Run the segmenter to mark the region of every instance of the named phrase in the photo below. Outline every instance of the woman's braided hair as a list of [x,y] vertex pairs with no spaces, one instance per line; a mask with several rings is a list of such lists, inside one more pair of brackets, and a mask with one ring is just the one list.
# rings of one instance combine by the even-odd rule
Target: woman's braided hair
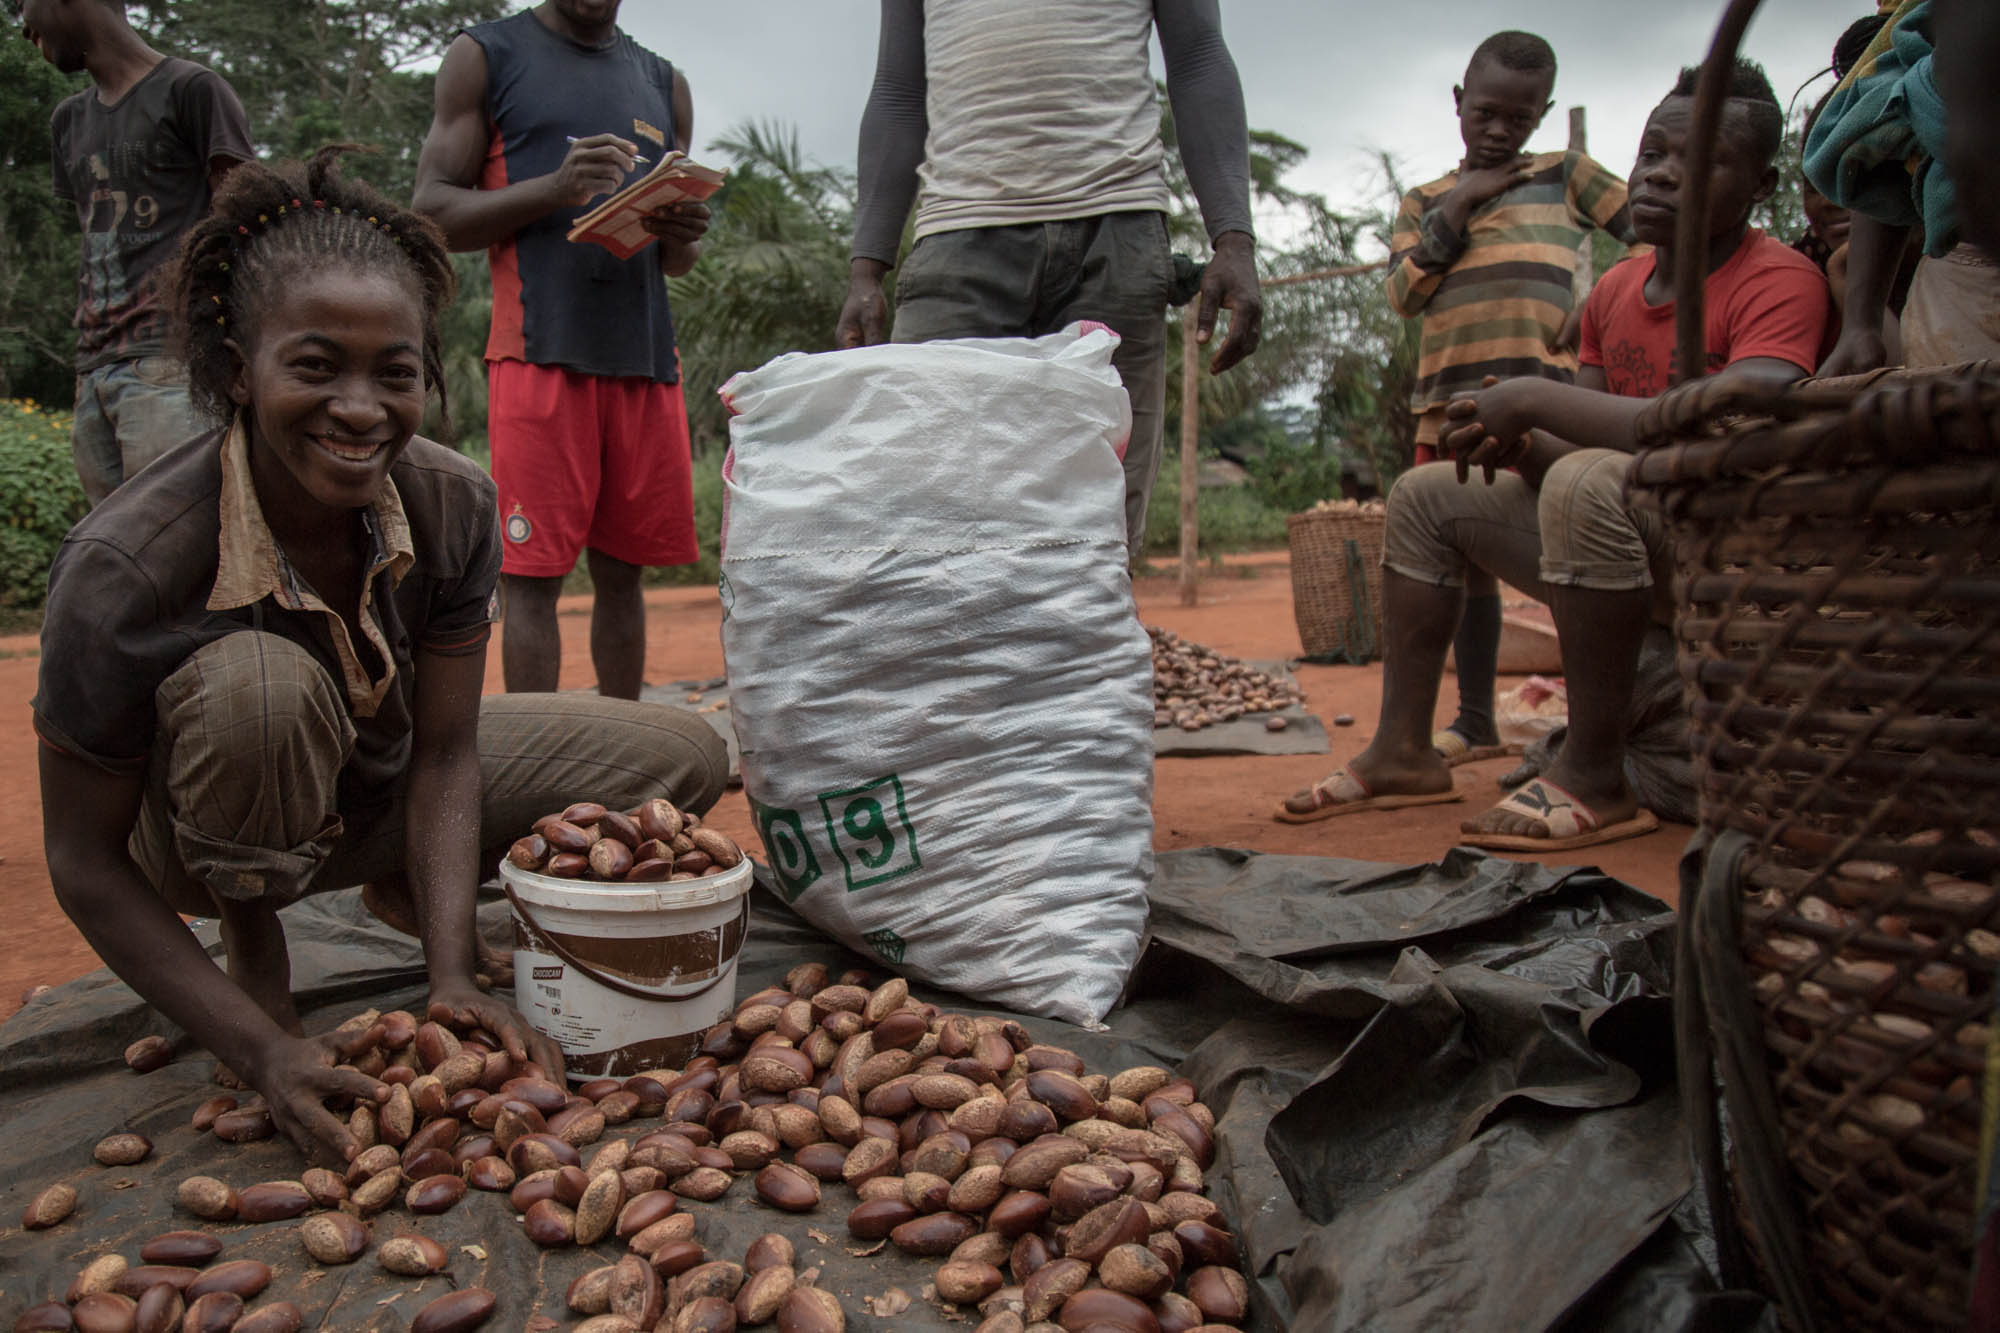
[[356,145],[322,147],[306,164],[243,164],[229,173],[215,195],[209,214],[191,230],[159,280],[188,369],[190,395],[197,408],[222,421],[235,411],[230,395],[235,363],[226,339],[247,351],[266,303],[282,299],[287,280],[332,268],[375,271],[415,282],[422,303],[423,369],[426,387],[437,392],[446,434],[450,428],[441,361],[440,315],[454,293],[455,276],[442,234],[430,220],[393,204],[367,184],[346,179],[336,169],[339,158]]

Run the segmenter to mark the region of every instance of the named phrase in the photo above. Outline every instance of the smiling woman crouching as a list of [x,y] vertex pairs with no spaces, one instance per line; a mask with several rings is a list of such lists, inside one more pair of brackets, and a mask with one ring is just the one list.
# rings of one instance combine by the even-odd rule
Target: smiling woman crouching
[[[265,1095],[277,1124],[304,1149],[344,1161],[358,1148],[325,1097],[385,1098],[386,1086],[335,1064],[332,1047],[301,1035],[279,909],[312,891],[404,882],[428,964],[431,1006],[495,1032],[515,1059],[560,1071],[561,1054],[509,1007],[475,988],[477,883],[537,815],[579,797],[632,805],[656,795],[705,812],[723,788],[727,755],[712,729],[685,711],[583,695],[480,698],[501,553],[494,485],[472,462],[416,434],[429,389],[440,388],[438,317],[453,288],[449,257],[435,227],[336,173],[332,148],[300,168],[238,167],[161,281],[162,300],[178,323],[194,400],[225,424],[163,456],[115,492],[71,532],[52,567],[35,712],[48,869],[58,900],[103,960],[136,991]],[[212,965],[176,912],[219,918],[229,972]]]

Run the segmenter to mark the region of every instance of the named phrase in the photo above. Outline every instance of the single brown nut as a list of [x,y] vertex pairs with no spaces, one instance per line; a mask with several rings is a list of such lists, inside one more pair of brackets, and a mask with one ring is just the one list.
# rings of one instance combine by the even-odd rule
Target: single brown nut
[[198,1175],[185,1178],[176,1189],[176,1201],[181,1208],[205,1220],[224,1221],[233,1219],[237,1213],[238,1197],[236,1191],[225,1183],[212,1177]]
[[607,1313],[624,1317],[637,1329],[650,1329],[659,1322],[666,1309],[665,1290],[660,1277],[644,1257],[629,1253],[615,1264],[607,1288]]
[[1120,1198],[1088,1212],[1071,1227],[1063,1246],[1065,1256],[1079,1260],[1094,1267],[1113,1248],[1124,1243],[1143,1243],[1152,1230],[1146,1206],[1135,1199]]
[[537,1201],[528,1208],[523,1218],[523,1230],[534,1243],[545,1248],[573,1244],[575,1216],[572,1210],[550,1198]]
[[913,1171],[902,1178],[902,1198],[921,1214],[947,1211],[952,1182],[941,1175],[923,1171]]
[[690,835],[696,850],[706,854],[713,865],[726,869],[733,867],[741,862],[742,854],[731,839],[715,830],[706,828],[698,828]]
[[992,1264],[955,1260],[944,1264],[937,1271],[934,1279],[938,1295],[948,1303],[975,1305],[1005,1285],[1005,1276]]
[[156,1264],[144,1264],[128,1268],[116,1278],[111,1288],[114,1292],[136,1299],[153,1286],[165,1283],[184,1293],[201,1274],[199,1269],[183,1266]]
[[384,1241],[377,1249],[378,1263],[387,1271],[405,1276],[423,1277],[444,1271],[450,1258],[440,1243],[427,1237],[413,1234],[401,1234]]
[[930,1030],[930,1023],[914,1010],[901,1009],[887,1015],[873,1027],[873,1040],[877,1050],[912,1048]]
[[199,1274],[184,1290],[190,1302],[210,1292],[225,1292],[234,1294],[247,1301],[265,1289],[272,1279],[273,1271],[268,1264],[255,1260],[244,1259],[225,1262],[214,1266]]
[[150,1035],[139,1039],[126,1047],[124,1053],[125,1063],[137,1073],[146,1074],[163,1067],[174,1059],[173,1045],[165,1038],[157,1035]]
[[222,1094],[209,1099],[196,1108],[190,1119],[191,1127],[198,1132],[207,1132],[212,1129],[215,1119],[223,1113],[235,1109],[239,1104],[238,1099],[230,1095]]
[[322,1264],[333,1265],[351,1263],[366,1250],[369,1240],[369,1228],[348,1213],[326,1212],[313,1215],[302,1222],[298,1230],[301,1245],[313,1259]]
[[947,1204],[950,1210],[967,1213],[984,1213],[998,1202],[1006,1191],[1003,1179],[1003,1169],[996,1163],[966,1169],[951,1185],[948,1193]]
[[744,1264],[747,1271],[754,1274],[766,1268],[778,1266],[791,1267],[795,1265],[795,1247],[790,1239],[779,1233],[765,1233],[754,1240],[746,1252]]
[[[1122,1185],[1106,1170],[1087,1162],[1064,1166],[1049,1184],[1047,1191],[1054,1217],[1060,1222],[1074,1221],[1092,1210],[1117,1198],[1122,1191]],[[1128,1171],[1124,1177],[1128,1183],[1130,1176]]]
[[276,1133],[276,1126],[266,1105],[254,1103],[216,1116],[211,1128],[216,1137],[230,1143],[244,1143],[268,1139]]
[[861,1201],[866,1202],[881,1200],[903,1200],[903,1182],[900,1176],[879,1176],[863,1182],[856,1189],[856,1194]]
[[1145,1246],[1127,1243],[1108,1251],[1099,1265],[1099,1278],[1107,1288],[1142,1301],[1152,1301],[1168,1290],[1173,1284],[1175,1273],[1167,1263]]
[[587,857],[592,874],[602,880],[621,880],[635,865],[632,848],[614,837],[600,837],[588,850]]
[[29,1231],[39,1231],[55,1225],[76,1211],[76,1187],[72,1185],[51,1185],[31,1200],[20,1216],[20,1225]]
[[704,1202],[711,1202],[723,1196],[733,1184],[734,1177],[727,1171],[711,1167],[699,1167],[683,1176],[674,1184],[674,1191],[681,1196]]
[[530,834],[517,840],[511,845],[506,857],[507,862],[519,869],[537,871],[543,866],[551,852],[550,844],[539,834]]
[[680,811],[664,798],[654,798],[641,805],[634,813],[634,821],[645,838],[669,841],[680,834],[684,822]]
[[1091,1277],[1091,1266],[1076,1259],[1062,1258],[1048,1262],[1037,1269],[1023,1281],[1023,1317],[1031,1323],[1051,1318],[1071,1296],[1082,1290]]
[[130,1327],[133,1333],[177,1333],[185,1316],[185,1302],[181,1292],[169,1284],[162,1283],[150,1288],[137,1298]]
[[410,1325],[410,1333],[466,1333],[484,1323],[495,1311],[498,1302],[491,1291],[477,1287],[467,1287],[441,1296],[419,1310]]
[[666,1242],[652,1251],[649,1257],[654,1269],[664,1279],[670,1279],[690,1270],[708,1260],[703,1246],[690,1238]]
[[891,1173],[897,1167],[899,1154],[897,1146],[893,1140],[869,1137],[860,1140],[849,1150],[842,1172],[843,1178],[850,1186],[857,1186],[863,1181]]
[[396,1149],[386,1144],[376,1144],[360,1152],[349,1164],[343,1179],[349,1190],[384,1172],[397,1169],[400,1164],[400,1155]]
[[714,1261],[696,1266],[676,1278],[668,1297],[670,1305],[679,1305],[706,1297],[715,1297],[732,1302],[745,1279],[745,1272],[739,1265],[724,1261]]
[[1197,1268],[1187,1279],[1186,1294],[1210,1322],[1237,1324],[1247,1317],[1249,1306],[1248,1283],[1237,1269],[1218,1266]]
[[1168,1083],[1172,1077],[1170,1071],[1158,1066],[1138,1066],[1127,1069],[1112,1077],[1110,1084],[1110,1095],[1140,1103],[1147,1097]]
[[351,1190],[347,1204],[358,1216],[367,1217],[388,1207],[404,1189],[400,1168],[391,1168],[378,1173]]
[[542,873],[557,878],[572,879],[581,878],[590,870],[588,856],[579,852],[556,852],[551,855],[543,868]]
[[733,1168],[740,1170],[757,1170],[774,1160],[779,1152],[779,1145],[775,1138],[753,1129],[744,1129],[728,1134],[715,1146],[729,1158]]
[[1177,1223],[1171,1231],[1189,1265],[1196,1268],[1217,1266],[1233,1268],[1238,1261],[1238,1249],[1232,1234],[1209,1222],[1191,1219]]
[[1007,1194],[992,1206],[988,1220],[989,1228],[1004,1235],[1017,1236],[1036,1231],[1050,1215],[1051,1205],[1046,1195],[1030,1190],[1017,1190]]
[[652,1190],[630,1198],[621,1206],[614,1223],[614,1233],[621,1238],[634,1236],[677,1211],[678,1203],[677,1196],[666,1190]]
[[212,1291],[188,1300],[181,1325],[181,1333],[226,1333],[233,1328],[244,1312],[245,1300],[240,1296],[230,1291]]
[[984,1231],[969,1238],[951,1251],[948,1260],[952,1262],[985,1263],[998,1267],[1008,1262],[1012,1246],[1011,1239],[996,1232]]
[[253,1222],[285,1220],[300,1216],[313,1206],[312,1198],[303,1185],[294,1180],[275,1180],[247,1186],[238,1193],[237,1216],[243,1220]]
[[663,1219],[628,1238],[627,1243],[631,1251],[658,1259],[665,1247],[681,1241],[693,1240],[694,1219],[691,1214],[681,1213]]
[[533,831],[543,838],[554,854],[579,854],[588,852],[593,840],[586,828],[559,817],[551,816],[537,822]]
[[492,1192],[510,1191],[518,1181],[517,1173],[503,1159],[492,1156],[485,1156],[465,1164],[461,1170],[462,1177],[471,1188]]
[[121,1254],[109,1253],[95,1258],[76,1274],[69,1287],[66,1299],[72,1304],[83,1297],[97,1292],[112,1290],[130,1266]]
[[739,1326],[756,1327],[770,1322],[796,1285],[796,1273],[789,1265],[773,1265],[751,1273],[737,1293],[734,1303]]
[[1021,1144],[1027,1144],[1040,1137],[1056,1133],[1060,1125],[1053,1111],[1041,1103],[1024,1096],[1009,1101],[1001,1116],[998,1134]]
[[865,1201],[850,1212],[846,1223],[850,1234],[865,1241],[888,1237],[894,1229],[917,1218],[919,1212],[900,1197]]
[[331,1209],[337,1207],[348,1196],[348,1189],[340,1174],[324,1168],[312,1167],[301,1173],[300,1184],[307,1192],[315,1207]]
[[565,1292],[565,1303],[572,1312],[584,1315],[601,1315],[608,1312],[610,1279],[614,1271],[614,1265],[603,1265],[580,1275],[571,1282]]
[[125,1132],[110,1135],[99,1141],[93,1148],[93,1157],[100,1164],[106,1166],[124,1166],[136,1164],[151,1154],[152,1142],[141,1134]]
[[30,1307],[22,1312],[15,1324],[16,1333],[66,1333],[76,1327],[70,1307],[62,1301],[51,1300]]
[[405,1206],[413,1213],[421,1215],[435,1215],[449,1210],[463,1198],[467,1187],[467,1182],[462,1176],[453,1174],[438,1174],[418,1181],[409,1188],[405,1195]]
[[1143,1330],[1154,1333],[1160,1326],[1146,1302],[1120,1292],[1100,1287],[1092,1287],[1075,1293],[1065,1300],[1057,1315],[1057,1321],[1064,1330],[1108,1328],[1124,1330]]
[[823,1289],[807,1286],[795,1286],[779,1308],[777,1322],[778,1333],[845,1333],[845,1319],[836,1297]]
[[754,1186],[758,1197],[772,1206],[788,1212],[808,1212],[817,1207],[821,1196],[820,1182],[815,1176],[793,1164],[775,1161],[762,1168],[755,1177]]
[[816,1071],[810,1058],[795,1048],[768,1044],[753,1050],[741,1063],[740,1070],[744,1086],[757,1091],[783,1094],[810,1083]]
[[572,1326],[570,1333],[646,1333],[640,1326],[623,1316],[607,1313],[602,1313],[586,1319]]
[[977,1221],[963,1214],[941,1212],[918,1217],[894,1228],[890,1233],[891,1242],[906,1253],[921,1256],[938,1256],[948,1254],[962,1242],[979,1233],[981,1228]]
[[716,1297],[700,1297],[681,1306],[671,1320],[670,1333],[734,1333],[738,1322],[732,1301]]
[[1063,1167],[1081,1163],[1089,1154],[1089,1148],[1079,1141],[1068,1137],[1055,1137],[1027,1143],[1012,1155],[1003,1167],[1003,1181],[1012,1189],[1047,1189]]
[[293,1302],[277,1302],[262,1306],[243,1315],[231,1326],[230,1333],[298,1333],[304,1324],[304,1312]]

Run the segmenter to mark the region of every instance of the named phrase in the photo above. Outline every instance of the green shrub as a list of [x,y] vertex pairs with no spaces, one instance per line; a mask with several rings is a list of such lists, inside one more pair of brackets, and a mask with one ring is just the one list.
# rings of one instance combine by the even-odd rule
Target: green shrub
[[38,608],[46,597],[49,567],[65,534],[88,510],[70,451],[70,415],[49,410],[30,400],[0,399],[0,514],[6,517],[0,524],[0,609]]
[[1305,511],[1321,500],[1338,499],[1343,495],[1341,469],[1343,460],[1338,452],[1312,443],[1292,444],[1281,439],[1267,442],[1262,453],[1247,463],[1251,489],[1265,506],[1286,514]]
[[[1201,488],[1198,495],[1198,548],[1203,556],[1214,557],[1230,552],[1283,546],[1287,543],[1286,511],[1266,504],[1250,485]],[[1164,458],[1147,513],[1145,551],[1150,556],[1177,554],[1180,540],[1179,495],[1179,460],[1177,450]]]

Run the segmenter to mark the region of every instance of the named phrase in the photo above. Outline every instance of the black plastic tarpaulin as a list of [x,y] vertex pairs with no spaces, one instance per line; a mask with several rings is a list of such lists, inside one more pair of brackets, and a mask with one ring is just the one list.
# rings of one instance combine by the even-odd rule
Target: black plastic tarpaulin
[[[1309,1330],[1707,1330],[1757,1327],[1763,1311],[1756,1298],[1714,1290],[1679,1129],[1668,1000],[1673,915],[1660,902],[1593,871],[1558,871],[1461,852],[1419,868],[1208,849],[1160,855],[1148,945],[1123,1004],[1100,1033],[1022,1017],[1038,1038],[1073,1048],[1100,1071],[1158,1062],[1187,1072],[1219,1118],[1210,1190],[1238,1230],[1255,1283],[1257,1328]],[[214,1062],[194,1051],[153,1075],[133,1076],[119,1055],[136,1036],[169,1028],[103,972],[45,994],[0,1028],[0,1203],[10,1221],[42,1185],[66,1179],[80,1190],[76,1216],[49,1232],[0,1232],[0,1321],[62,1289],[82,1262],[114,1248],[133,1260],[147,1236],[192,1223],[171,1206],[173,1184],[191,1173],[242,1183],[296,1175],[301,1162],[281,1141],[233,1147],[187,1127]],[[504,1328],[568,1319],[560,1300],[568,1281],[616,1252],[540,1251],[525,1239],[503,1197],[476,1194],[442,1217],[378,1216],[377,1237],[405,1229],[435,1236],[454,1254],[450,1276],[416,1284],[362,1262],[323,1270],[301,1252],[291,1223],[221,1226],[227,1257],[260,1257],[281,1270],[270,1297],[297,1300],[313,1328],[396,1329],[449,1285],[484,1285],[499,1294]],[[738,1258],[757,1233],[782,1230],[842,1300],[854,1330],[965,1326],[923,1296],[931,1265],[847,1237],[845,1187],[830,1187],[819,1213],[798,1218],[760,1206],[743,1180],[718,1204],[691,1204],[712,1257]],[[361,1008],[419,1004],[422,972],[415,944],[373,921],[346,892],[309,900],[285,912],[302,1012],[316,1031]],[[865,966],[760,891],[738,986],[745,995],[805,960]],[[135,1167],[99,1168],[89,1150],[101,1136],[128,1127],[154,1139],[155,1156]],[[905,1310],[877,1314],[867,1303],[897,1289],[912,1299]],[[505,932],[504,906],[486,906],[482,928]],[[968,1013],[979,1005],[918,991]]]

